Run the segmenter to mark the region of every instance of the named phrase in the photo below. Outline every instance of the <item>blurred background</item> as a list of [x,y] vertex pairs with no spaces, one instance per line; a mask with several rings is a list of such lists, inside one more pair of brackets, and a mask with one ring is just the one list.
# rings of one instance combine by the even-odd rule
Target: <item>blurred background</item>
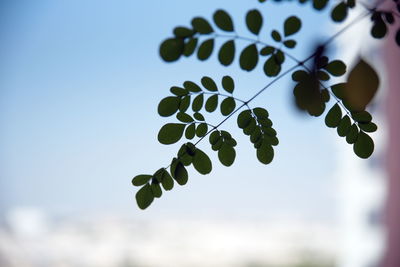
[[[330,7],[319,13],[309,6],[293,2],[260,4],[256,1],[190,1],[177,0],[131,1],[127,0],[107,1],[88,0],[52,1],[12,1],[2,0],[0,7],[0,267],[40,266],[69,267],[81,266],[156,267],[181,266],[296,267],[377,267],[386,253],[384,221],[387,177],[396,172],[388,168],[387,148],[390,138],[390,122],[395,121],[398,109],[388,109],[390,96],[390,69],[385,62],[390,58],[395,65],[397,55],[381,41],[373,41],[369,34],[370,24],[368,17],[353,26],[329,46],[331,57],[343,59],[350,67],[359,54],[373,64],[381,78],[381,87],[370,108],[380,129],[373,135],[376,153],[368,160],[362,160],[355,156],[351,146],[337,136],[336,131],[325,126],[323,117],[314,118],[301,114],[294,108],[290,75],[282,79],[257,98],[251,105],[267,107],[280,140],[273,163],[266,166],[258,163],[253,146],[237,127],[234,118],[222,126],[233,133],[238,142],[236,162],[229,169],[221,165],[206,141],[199,144],[211,156],[215,167],[210,175],[202,176],[190,169],[189,184],[166,193],[145,211],[139,210],[135,201],[136,188],[132,187],[131,180],[137,174],[153,172],[169,163],[180,145],[163,146],[157,142],[157,134],[160,127],[170,120],[157,116],[157,103],[168,94],[171,86],[180,86],[186,80],[199,82],[203,75],[219,80],[226,74],[235,78],[237,97],[247,99],[271,81],[262,73],[262,64],[249,74],[241,71],[237,63],[225,68],[219,64],[215,54],[204,63],[192,56],[171,64],[164,63],[158,55],[158,47],[162,40],[170,36],[175,25],[189,25],[194,16],[204,16],[210,20],[215,9],[222,8],[232,14],[237,31],[249,36],[243,20],[248,9],[257,8],[265,15],[261,39],[271,43],[270,32],[273,28],[281,29],[284,20],[293,14],[302,18],[303,26],[296,38],[299,46],[291,53],[302,60],[310,54],[315,42],[327,39],[344,26],[332,23],[329,17]],[[396,160],[398,143],[392,143],[391,158]],[[365,10],[354,10],[347,23]],[[293,63],[288,60],[283,69],[291,67]],[[400,84],[393,82],[392,89]]]

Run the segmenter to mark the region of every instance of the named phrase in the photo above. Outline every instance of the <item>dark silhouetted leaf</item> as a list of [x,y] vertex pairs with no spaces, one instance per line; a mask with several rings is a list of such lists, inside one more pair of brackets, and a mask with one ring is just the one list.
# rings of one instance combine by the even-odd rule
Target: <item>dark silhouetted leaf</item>
[[346,93],[345,92],[346,88],[346,84],[344,83],[341,83],[331,86],[331,89],[333,93],[336,97],[340,99],[344,99]]
[[339,136],[343,137],[346,136],[349,131],[351,126],[351,122],[350,118],[346,115],[341,120],[337,128],[337,132]]
[[328,127],[335,128],[338,126],[341,120],[342,116],[342,112],[340,106],[336,103],[329,111],[326,116],[325,119],[325,123]]
[[193,139],[195,135],[195,124],[193,124],[195,123],[191,124],[188,126],[187,127],[185,131],[185,137],[188,139]]
[[227,66],[231,64],[233,62],[235,54],[235,44],[234,40],[229,40],[222,45],[219,51],[218,57],[219,61],[222,65]]
[[168,62],[172,62],[178,60],[182,54],[184,49],[184,43],[183,39],[179,38],[169,38],[171,39],[167,39],[161,43],[159,51],[161,57],[164,61]]
[[200,92],[202,91],[200,87],[196,84],[195,83],[190,81],[185,81],[183,85],[185,89],[186,89],[192,92]]
[[186,27],[176,27],[173,32],[176,37],[179,37],[184,38],[192,36],[195,32],[193,30]]
[[250,110],[244,110],[238,115],[237,120],[238,127],[242,129],[246,128],[251,122],[252,118]]
[[186,125],[185,124],[177,123],[168,123],[163,126],[160,130],[158,134],[158,139],[161,144],[172,144],[180,140],[183,134]]
[[184,96],[188,94],[189,93],[187,89],[186,91],[186,89],[175,86],[174,86],[170,88],[170,92],[175,95],[178,96]]
[[195,113],[196,112],[200,111],[203,106],[204,98],[204,94],[200,94],[198,95],[197,95],[194,99],[192,103],[192,109]]
[[188,108],[190,104],[190,97],[191,99],[190,95],[186,95],[188,96],[183,97],[180,102],[179,107],[179,111],[183,112],[187,112],[186,111]]
[[365,132],[375,132],[377,129],[377,125],[375,123],[371,122],[367,123],[360,123],[358,124],[359,128]]
[[205,119],[203,115],[201,113],[195,112],[193,115],[194,118],[199,121],[205,121]]
[[269,55],[273,53],[274,53],[275,49],[274,47],[270,46],[266,45],[268,46],[266,46],[260,50],[260,54],[264,56]]
[[164,169],[163,168],[162,177],[162,181],[161,183],[164,189],[164,190],[168,191],[173,189],[174,183],[172,178],[170,174]]
[[232,32],[234,29],[232,20],[230,16],[226,11],[222,10],[218,10],[214,13],[213,18],[215,23],[221,30],[229,32]]
[[194,121],[192,117],[186,113],[182,112],[178,112],[176,116],[179,121],[186,123],[192,122]]
[[235,87],[234,80],[229,76],[224,76],[222,79],[222,85],[226,92],[227,91],[229,93],[233,93]]
[[218,152],[218,157],[220,161],[223,165],[228,167],[232,165],[234,162],[236,155],[235,149],[231,146],[225,143],[224,142]]
[[196,130],[196,134],[198,137],[202,137],[205,136],[208,130],[208,125],[205,123],[201,123],[197,126]]
[[173,164],[172,166],[171,164],[171,173],[176,182],[180,185],[184,185],[187,183],[188,179],[188,173],[186,169],[182,163],[178,161],[175,165],[172,171]]
[[221,138],[221,136],[219,132],[220,131],[215,130],[217,131],[214,131],[210,134],[209,139],[210,144],[213,145],[217,143]]
[[287,18],[284,23],[284,35],[287,36],[293,35],[299,31],[301,27],[301,21],[298,17],[294,16],[290,16],[292,17]]
[[141,188],[136,194],[136,200],[138,205],[140,209],[145,209],[149,206],[150,206],[154,199],[150,184],[147,184]]
[[218,105],[218,95],[213,95],[209,97],[206,102],[205,107],[205,108],[207,112],[211,112],[215,111]]
[[264,164],[268,164],[272,162],[274,155],[274,151],[272,147],[263,143],[260,148],[257,149],[257,153],[256,154],[259,161]]
[[258,52],[256,44],[252,44],[243,49],[243,50],[240,55],[239,64],[240,62],[240,67],[244,70],[249,71],[253,70],[256,66],[258,62]]
[[283,41],[282,40],[282,38],[279,32],[275,30],[274,29],[271,33],[271,37],[272,37],[274,41],[279,42]]
[[205,76],[201,79],[202,86],[203,85],[207,90],[212,91],[216,91],[218,90],[217,86],[215,82],[212,78]]
[[346,73],[346,65],[340,60],[334,60],[329,63],[324,67],[331,75],[336,76],[340,76]]
[[221,108],[221,114],[225,116],[226,116],[233,112],[236,106],[235,100],[231,97],[227,97],[229,98],[225,98],[221,103],[220,110]]
[[162,196],[162,191],[160,186],[158,182],[156,182],[151,184],[151,190],[154,197],[159,198]]
[[212,164],[210,158],[204,152],[199,149],[196,149],[196,150],[193,157],[193,166],[199,173],[204,175],[210,173],[212,169]]
[[384,37],[387,33],[387,27],[383,20],[380,17],[375,20],[373,25],[371,29],[371,35],[375,38],[380,39]]
[[362,111],[360,112],[353,112],[352,114],[352,118],[356,121],[362,123],[368,123],[372,121],[372,117],[370,113],[366,111]]
[[331,15],[332,20],[336,22],[340,22],[344,21],[347,16],[347,7],[344,1],[343,1],[336,5],[334,9],[332,10]]
[[361,131],[358,135],[358,137],[353,146],[353,149],[356,155],[361,158],[365,159],[371,156],[374,150],[374,143],[370,136],[365,133]]
[[294,48],[296,45],[297,44],[295,40],[287,40],[282,43],[286,46],[284,47],[290,48]]
[[198,39],[196,38],[190,38],[188,42],[184,45],[183,55],[187,57],[191,56],[194,52],[197,46]]
[[253,109],[253,113],[257,116],[257,119],[266,118],[270,117],[269,116],[269,114],[267,110],[263,108],[259,107]]
[[200,33],[201,34],[209,34],[213,32],[213,30],[211,26],[208,21],[203,18],[199,17],[197,17],[193,19],[191,23],[193,27],[193,29]]
[[169,96],[161,100],[158,106],[158,112],[160,116],[167,117],[172,115],[176,113],[179,108],[180,100],[178,97]]
[[145,184],[150,181],[150,179],[153,177],[150,175],[139,175],[135,176],[132,180],[132,184],[135,186],[141,186]]
[[213,51],[214,45],[214,39],[211,38],[204,41],[199,47],[197,54],[198,59],[202,61],[207,60],[211,55]]
[[272,56],[267,60],[266,61],[264,65],[264,72],[267,76],[271,77],[275,77],[276,76],[280,73],[281,69],[281,65],[277,63],[275,58],[276,57]]
[[352,124],[354,125],[351,125],[350,129],[347,134],[346,137],[346,142],[349,144],[354,144],[356,142],[359,132],[358,128],[356,124]]
[[317,10],[321,10],[325,8],[326,7],[329,0],[313,0],[313,7]]
[[370,102],[376,93],[379,86],[379,78],[377,74],[373,68],[366,62],[361,58],[355,66],[350,72],[346,86],[345,95],[344,99],[348,104],[352,111],[363,111]]
[[262,26],[263,20],[261,13],[258,10],[254,9],[248,12],[246,16],[246,24],[250,32],[251,32],[256,35],[258,35],[260,31]]
[[328,73],[324,71],[319,70],[318,72],[317,70],[317,76],[319,80],[326,81],[330,79],[330,77]]

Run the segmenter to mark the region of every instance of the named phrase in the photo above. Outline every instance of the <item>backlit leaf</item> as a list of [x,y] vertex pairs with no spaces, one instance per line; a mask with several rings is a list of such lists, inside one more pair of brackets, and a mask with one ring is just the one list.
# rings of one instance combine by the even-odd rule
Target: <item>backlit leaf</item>
[[258,35],[260,31],[262,26],[263,20],[261,13],[258,10],[254,9],[248,12],[246,16],[246,24],[250,32],[251,32],[256,35]]
[[341,120],[342,116],[342,112],[340,106],[336,103],[329,111],[326,116],[325,119],[325,123],[328,127],[335,128],[338,126]]
[[141,186],[145,184],[150,181],[150,180],[152,177],[152,175],[139,175],[135,176],[132,180],[132,184],[135,186]]
[[240,62],[240,67],[244,70],[249,71],[253,70],[256,66],[258,62],[258,56],[259,56],[256,44],[252,44],[243,49],[243,50],[240,55],[239,64]]
[[208,59],[211,55],[213,51],[214,45],[214,39],[211,38],[206,40],[201,44],[200,44],[199,48],[197,52],[197,56],[199,60],[203,61]]
[[235,100],[231,97],[227,97],[229,98],[225,98],[221,103],[221,107],[220,105],[221,110],[221,114],[225,116],[226,116],[233,112],[236,106]]
[[201,79],[202,86],[203,85],[207,90],[212,91],[216,91],[218,90],[217,86],[215,82],[212,78],[205,76]]
[[230,16],[226,11],[222,10],[218,10],[214,13],[213,18],[215,23],[220,29],[228,32],[232,32],[234,29],[232,20]]
[[292,17],[287,18],[284,23],[284,35],[287,36],[293,35],[299,31],[301,27],[301,21],[298,17],[294,16],[290,16]]
[[234,162],[236,155],[235,149],[231,146],[225,143],[224,142],[218,152],[218,157],[220,161],[223,165],[228,167],[232,165]]
[[169,96],[161,100],[158,106],[158,112],[160,116],[167,117],[172,115],[176,113],[179,108],[180,100],[178,97]]
[[184,43],[183,39],[179,38],[169,38],[171,39],[167,39],[161,43],[159,51],[161,57],[164,61],[168,62],[172,62],[178,60],[182,54],[184,49]]
[[141,188],[136,194],[136,200],[138,205],[140,209],[145,209],[149,206],[150,206],[154,199],[150,184],[147,184]]
[[160,130],[158,134],[158,139],[161,144],[171,144],[175,143],[181,139],[184,130],[186,125],[185,124],[177,123],[168,123],[163,126]]
[[233,62],[235,54],[235,44],[234,40],[229,40],[222,45],[219,51],[218,57],[219,61],[222,65],[227,66],[231,64]]
[[205,105],[205,109],[207,112],[211,112],[215,111],[218,105],[218,95],[215,94],[215,95],[210,96],[207,100]]
[[371,156],[374,150],[374,143],[370,136],[365,133],[361,131],[359,134],[357,139],[353,146],[353,151],[354,149],[355,154],[361,158],[365,159]]
[[196,149],[196,150],[193,157],[193,166],[199,173],[204,175],[210,173],[212,169],[212,164],[210,158],[204,152],[199,149]]
[[224,76],[222,79],[222,85],[226,92],[227,91],[229,93],[233,93],[234,89],[235,86],[234,81],[230,76]]
[[192,25],[195,30],[201,34],[208,34],[213,32],[213,30],[211,26],[208,21],[203,18],[199,17],[195,17],[191,22]]

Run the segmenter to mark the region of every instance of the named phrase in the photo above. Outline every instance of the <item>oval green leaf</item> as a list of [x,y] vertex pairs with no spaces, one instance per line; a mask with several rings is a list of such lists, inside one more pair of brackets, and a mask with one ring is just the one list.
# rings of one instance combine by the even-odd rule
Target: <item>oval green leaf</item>
[[192,25],[194,30],[195,30],[201,34],[209,34],[213,32],[213,30],[210,24],[206,19],[199,17],[195,17],[191,22]]
[[207,99],[207,100],[205,104],[205,110],[208,112],[214,112],[216,109],[218,105],[218,95],[216,94],[211,96]]
[[225,98],[221,103],[220,110],[222,115],[226,116],[232,113],[234,110],[236,106],[236,102],[235,101],[232,97],[227,97],[229,98]]
[[374,150],[374,143],[371,137],[365,133],[361,131],[359,134],[357,139],[353,146],[353,149],[356,155],[361,158],[365,159],[370,157],[372,154]]
[[229,14],[225,11],[220,9],[221,10],[218,10],[214,13],[213,18],[215,23],[221,30],[229,32],[232,32],[234,29],[233,23],[231,18]]
[[212,169],[212,164],[210,158],[204,152],[199,149],[196,149],[196,150],[193,157],[193,166],[199,173],[204,175],[210,173]]
[[239,64],[240,62],[240,67],[244,70],[249,71],[253,70],[256,66],[258,62],[258,58],[259,56],[256,44],[252,44],[243,49],[243,50],[240,55]]
[[140,209],[144,210],[145,209],[149,206],[150,206],[154,199],[150,184],[147,184],[141,188],[136,194],[136,201]]
[[290,16],[292,17],[287,18],[284,23],[284,35],[287,36],[293,35],[299,31],[301,27],[301,21],[298,17],[294,16]]
[[167,117],[172,115],[176,113],[178,111],[179,107],[180,101],[179,97],[170,96],[161,100],[158,106],[158,114],[163,117]]
[[218,157],[220,161],[223,165],[228,167],[232,165],[234,162],[236,155],[235,149],[231,146],[225,143],[224,142],[218,152]]
[[158,134],[158,140],[161,144],[165,144],[166,145],[175,143],[181,139],[184,130],[186,125],[185,124],[177,123],[168,123],[163,126],[160,130]]
[[342,112],[340,106],[336,103],[329,111],[326,116],[325,119],[325,123],[328,127],[332,128],[336,128],[339,124],[341,120],[342,116]]
[[222,85],[226,92],[227,91],[229,93],[233,93],[235,85],[234,82],[235,81],[231,78],[233,77],[228,76],[224,76],[222,79]]
[[229,40],[222,45],[219,51],[218,58],[220,63],[225,66],[228,66],[233,62],[235,54],[235,44],[234,40]]
[[260,31],[262,26],[263,20],[261,13],[258,10],[254,9],[249,11],[248,12],[246,16],[246,24],[250,32],[251,32],[256,35],[258,35]]
[[199,47],[197,54],[198,59],[202,61],[207,60],[211,55],[213,51],[214,45],[214,39],[211,38],[204,41]]

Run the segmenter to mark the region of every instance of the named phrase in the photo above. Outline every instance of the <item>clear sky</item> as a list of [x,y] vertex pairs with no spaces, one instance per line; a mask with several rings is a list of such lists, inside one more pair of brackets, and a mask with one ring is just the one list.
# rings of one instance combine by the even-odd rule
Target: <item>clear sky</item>
[[[298,49],[292,53],[301,58],[310,51],[313,42],[330,34],[327,25],[327,13],[315,13],[309,6],[301,6],[295,3],[277,5],[272,3],[260,4],[256,1],[203,1],[165,0],[143,1],[120,0],[114,1],[81,0],[61,1],[3,1],[0,5],[0,151],[0,206],[3,211],[16,207],[37,207],[54,214],[117,213],[139,217],[152,217],[177,215],[198,217],[209,216],[257,218],[266,217],[296,217],[329,220],[333,217],[335,185],[332,174],[335,169],[335,132],[324,126],[323,118],[313,118],[299,115],[292,106],[292,86],[289,76],[268,89],[252,105],[264,105],[269,110],[280,140],[273,163],[267,166],[258,163],[252,145],[237,127],[234,118],[222,127],[230,130],[238,141],[236,162],[231,168],[222,167],[206,141],[199,145],[215,159],[212,174],[202,177],[190,168],[189,184],[167,193],[144,212],[137,208],[134,197],[137,189],[131,186],[132,177],[141,173],[150,173],[167,164],[179,148],[179,144],[168,146],[160,145],[156,139],[159,128],[174,118],[160,118],[156,110],[159,100],[168,95],[169,86],[180,85],[186,80],[199,81],[204,74],[219,80],[226,74],[235,77],[237,96],[247,99],[270,81],[262,72],[262,65],[251,73],[241,72],[236,61],[230,68],[221,66],[214,55],[205,62],[199,62],[194,57],[169,64],[162,62],[158,55],[158,46],[163,39],[171,35],[172,28],[178,25],[189,25],[191,18],[199,15],[209,18],[216,9],[222,7],[231,13],[239,32],[250,37],[244,26],[244,15],[250,8],[258,8],[263,12],[265,20],[261,39],[271,41],[269,34],[273,27],[281,28],[285,18],[291,15],[303,16],[303,27],[297,37]],[[289,68],[294,63],[289,60],[283,69]]]

